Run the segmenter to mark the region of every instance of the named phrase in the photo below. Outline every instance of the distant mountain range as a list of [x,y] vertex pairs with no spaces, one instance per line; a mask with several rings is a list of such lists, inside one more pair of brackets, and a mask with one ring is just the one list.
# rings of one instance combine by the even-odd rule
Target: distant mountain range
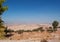
[[20,30],[24,29],[25,30],[30,30],[35,29],[40,27],[47,28],[52,26],[49,24],[21,24],[19,25],[8,25],[8,29],[11,29],[15,31],[20,29]]

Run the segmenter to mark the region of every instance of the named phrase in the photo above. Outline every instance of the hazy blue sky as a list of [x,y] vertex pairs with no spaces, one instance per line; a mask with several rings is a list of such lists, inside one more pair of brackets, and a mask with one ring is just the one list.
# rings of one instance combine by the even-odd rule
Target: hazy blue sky
[[60,0],[6,0],[6,3],[5,1],[4,5],[8,5],[8,11],[4,12],[3,17],[3,21],[4,19],[5,23],[12,23],[10,24],[17,23],[21,23],[19,24],[24,23],[24,24],[27,23],[50,23],[55,20],[59,21],[60,23]]

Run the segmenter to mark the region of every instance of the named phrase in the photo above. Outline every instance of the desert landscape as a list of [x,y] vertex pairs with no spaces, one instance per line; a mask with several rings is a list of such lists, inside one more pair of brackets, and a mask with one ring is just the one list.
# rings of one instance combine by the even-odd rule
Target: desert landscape
[[[50,32],[46,31],[50,28],[48,27],[52,27],[52,25],[44,24],[30,24],[28,25],[13,25],[8,27],[8,29],[15,30],[13,31],[21,30],[25,30],[26,32],[21,33],[21,34],[17,32],[14,32],[10,33],[14,35],[9,37],[8,36],[8,40],[19,40],[24,41],[25,39],[25,42],[28,42],[26,41],[31,42],[29,41],[33,42],[36,41],[34,42],[39,42],[44,39],[50,42],[53,41],[54,42],[58,41],[59,42],[60,42],[60,28],[58,28],[56,32]],[[38,31],[40,30],[32,31],[35,29],[41,28],[39,27],[42,27],[44,31]],[[26,31],[29,30],[31,31]],[[56,40],[56,41],[55,41],[55,40]]]
[[0,0],[0,42],[60,42],[60,0]]

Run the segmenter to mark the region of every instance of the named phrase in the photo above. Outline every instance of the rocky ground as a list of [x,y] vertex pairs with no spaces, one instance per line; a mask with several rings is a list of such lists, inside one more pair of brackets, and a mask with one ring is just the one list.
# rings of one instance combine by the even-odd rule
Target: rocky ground
[[54,33],[49,33],[46,31],[42,32],[25,32],[21,34],[15,33],[13,33],[14,35],[8,38],[11,40],[24,40],[28,39],[33,40],[40,40],[44,39],[49,40],[56,40],[54,39],[59,40],[60,40],[60,31],[52,32]]

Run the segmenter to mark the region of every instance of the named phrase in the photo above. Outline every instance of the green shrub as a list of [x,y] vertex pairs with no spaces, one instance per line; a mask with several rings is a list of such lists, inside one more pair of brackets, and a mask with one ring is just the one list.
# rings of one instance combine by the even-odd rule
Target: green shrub
[[37,31],[35,32],[39,31],[43,32],[43,30],[44,32],[43,27],[39,27],[39,28],[31,30],[33,31]]
[[34,29],[31,31],[38,31],[38,29]]
[[49,27],[47,30],[47,32],[52,33],[53,31],[52,27]]
[[33,32],[30,30],[24,30],[24,32]]
[[43,32],[44,31],[43,27],[38,28],[39,31]]
[[23,30],[18,30],[16,32],[19,34],[21,34],[25,31]]

